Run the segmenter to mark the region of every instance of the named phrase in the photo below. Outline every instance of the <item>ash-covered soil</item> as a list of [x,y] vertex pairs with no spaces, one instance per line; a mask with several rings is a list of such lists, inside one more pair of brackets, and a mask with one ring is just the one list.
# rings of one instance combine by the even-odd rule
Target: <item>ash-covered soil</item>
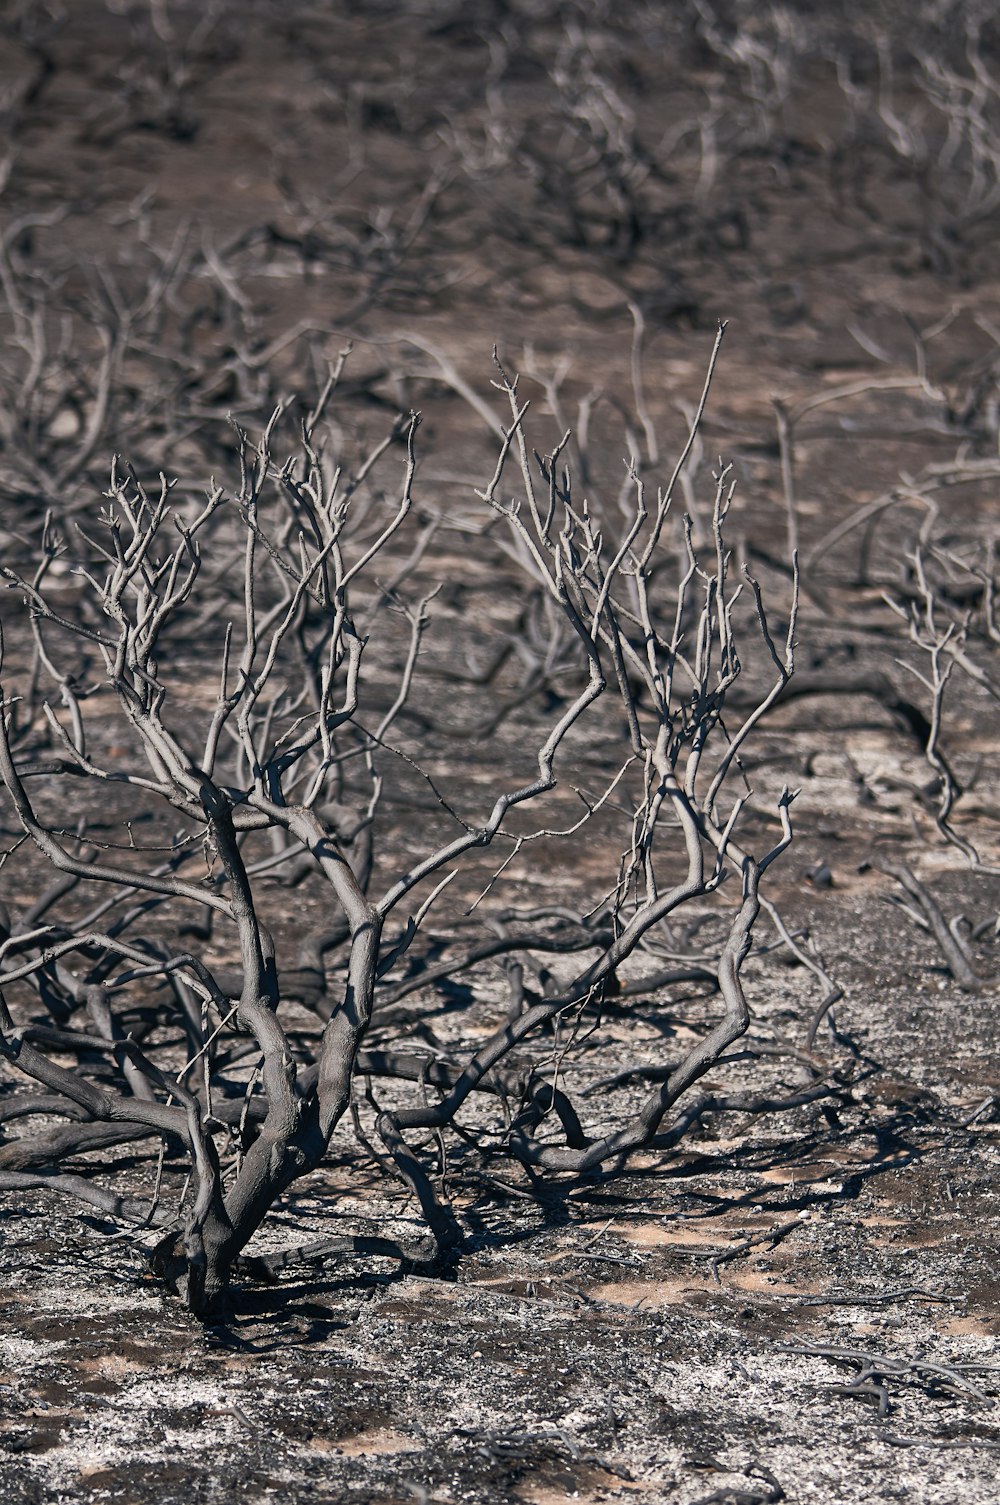
[[[827,960],[848,976],[848,997],[821,1049],[861,1064],[850,1102],[726,1124],[723,1139],[704,1132],[681,1152],[637,1155],[627,1174],[510,1196],[457,1166],[452,1191],[468,1242],[454,1279],[433,1280],[379,1260],[290,1269],[274,1286],[240,1285],[227,1318],[205,1328],[152,1280],[128,1237],[44,1194],[6,1199],[1,1393],[4,1496],[11,1501],[249,1499],[508,1501],[894,1500],[991,1502],[995,1497],[1000,1269],[995,1043],[988,996],[970,998],[914,957],[886,961],[871,929],[856,937],[871,909],[834,897],[824,904]],[[345,1229],[405,1237],[420,1230],[412,1206],[342,1134],[327,1169],[286,1200],[255,1247],[268,1248]],[[756,1030],[789,1028],[802,989],[759,975],[755,975]]]
[[[995,1498],[998,1258],[995,1130],[969,1119],[967,1090],[944,1083],[923,1087],[904,1071],[878,1074],[839,1121],[759,1123],[679,1156],[647,1156],[626,1176],[514,1204],[471,1193],[455,1199],[472,1237],[453,1282],[356,1265],[294,1272],[273,1287],[241,1290],[230,1318],[204,1329],[164,1294],[108,1230],[38,1198],[7,1208],[2,1395],[5,1499],[263,1499],[493,1501],[773,1499],[991,1501]],[[408,1208],[357,1173],[330,1169],[338,1216],[367,1231],[405,1231]],[[331,1230],[323,1176],[285,1206],[273,1235]],[[869,1051],[887,1024],[884,1006],[872,998],[867,1008],[840,1012]],[[924,1008],[938,1014],[956,1001],[935,988]]]
[[[0,70],[11,149],[0,204],[4,241],[0,547],[24,569],[46,509],[71,514],[104,487],[112,451],[182,476],[181,496],[234,469],[228,417],[259,428],[279,396],[311,401],[346,338],[355,343],[343,390],[345,446],[382,434],[399,408],[420,407],[428,509],[445,518],[416,578],[444,581],[418,698],[445,726],[425,757],[475,792],[529,745],[538,725],[512,667],[489,690],[512,710],[487,736],[473,697],[440,690],[459,643],[479,667],[518,603],[500,551],[474,551],[476,498],[496,463],[492,346],[521,377],[545,443],[587,426],[580,467],[599,509],[616,507],[626,453],[662,482],[685,438],[719,317],[731,323],[683,501],[703,531],[717,456],[734,463],[733,547],[785,611],[794,543],[804,566],[797,669],[829,689],[777,707],[746,754],[766,833],[781,784],[799,787],[795,839],[769,890],[799,954],[762,917],[746,973],[754,1060],[732,1051],[704,1087],[780,1094],[822,1079],[837,1091],[795,1110],[706,1118],[677,1148],[636,1155],[622,1175],[539,1179],[450,1142],[449,1189],[466,1241],[456,1268],[441,1280],[374,1258],[289,1268],[273,1285],[238,1284],[231,1311],[203,1327],[148,1274],[141,1239],[48,1192],[6,1193],[0,1212],[0,1495],[14,1504],[261,1502],[806,1502],[994,1505],[1000,1432],[997,990],[1000,860],[992,555],[998,478],[1000,42],[988,8],[953,4],[758,7],[732,0],[677,5],[378,3],[38,3],[5,5]],[[258,1253],[338,1232],[418,1236],[419,1209],[345,1125],[323,1169],[287,1197],[258,1236]],[[664,992],[608,1014],[580,1059],[562,1064],[570,1083],[659,1066],[715,1017],[698,988]],[[944,834],[927,740],[933,708],[914,555],[921,548],[938,588],[936,632],[955,622],[938,742],[960,793]],[[554,846],[506,873],[497,899],[537,903],[615,874],[598,826],[565,857]],[[461,995],[421,994],[423,1046],[458,1057],[503,1015],[499,972]],[[877,863],[907,862],[968,950],[979,987],[959,987],[923,916]],[[290,953],[322,915],[315,893],[263,891],[275,937]],[[415,844],[415,794],[401,769],[384,816],[393,861]],[[141,1143],[88,1162],[108,1183],[148,1189],[154,1171]],[[623,1120],[642,1101],[643,1083],[624,1077],[590,1103],[594,1127]],[[176,673],[193,706],[210,705],[215,684],[193,649]],[[129,332],[101,384],[99,320],[109,307]],[[590,788],[614,771],[612,744],[577,750]],[[41,355],[24,333],[42,296],[58,314]],[[844,991],[806,1044],[825,989],[802,952]],[[25,625],[7,630],[7,674],[31,661]],[[154,325],[144,323],[152,287],[168,289]],[[18,838],[8,803],[1,805],[4,850]],[[12,898],[13,858],[0,867],[0,895]],[[184,1171],[168,1159],[163,1185],[177,1193]]]

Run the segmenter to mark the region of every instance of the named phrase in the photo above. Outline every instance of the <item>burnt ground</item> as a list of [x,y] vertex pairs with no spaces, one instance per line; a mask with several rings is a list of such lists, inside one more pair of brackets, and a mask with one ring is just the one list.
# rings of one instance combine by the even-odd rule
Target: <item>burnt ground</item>
[[[795,842],[769,890],[786,924],[844,991],[806,1051],[806,1033],[824,991],[762,920],[747,974],[755,1046],[802,1053],[753,1067],[756,1090],[835,1081],[832,1097],[790,1110],[706,1119],[677,1149],[635,1155],[622,1175],[535,1183],[494,1158],[487,1176],[455,1145],[451,1192],[467,1241],[456,1270],[440,1281],[376,1259],[296,1268],[269,1286],[241,1284],[226,1318],[204,1328],[151,1277],[130,1235],[41,1191],[3,1196],[0,1488],[10,1502],[324,1501],[929,1501],[979,1505],[996,1500],[1000,1223],[997,1193],[998,780],[985,550],[995,534],[1000,353],[998,39],[989,11],[949,4],[762,8],[730,1],[672,6],[405,4],[26,4],[5,5],[0,72],[11,151],[2,199],[7,311],[26,287],[60,314],[36,408],[4,442],[2,547],[23,561],[46,507],[69,512],[102,488],[112,451],[185,476],[192,491],[233,460],[224,419],[260,424],[278,395],[311,393],[348,335],[355,343],[343,396],[344,434],[371,439],[402,405],[422,408],[425,485],[447,520],[424,573],[448,576],[427,673],[446,665],[463,626],[488,647],[493,624],[514,620],[514,590],[493,555],[470,559],[468,523],[492,466],[492,440],[460,389],[489,404],[492,347],[522,373],[546,445],[594,406],[583,465],[596,502],[613,506],[626,451],[661,479],[681,445],[719,317],[731,321],[684,504],[709,496],[715,455],[735,464],[735,544],[777,603],[787,601],[788,490],[804,568],[799,673],[864,679],[865,693],[816,694],[776,709],[747,758],[764,809],[783,781],[800,786]],[[259,1236],[261,1250],[329,1232],[417,1232],[416,1206],[344,1129],[321,1171],[286,1199]],[[962,789],[950,826],[979,861],[934,826],[935,773],[899,702],[930,715],[926,657],[885,601],[917,602],[913,550],[932,561],[939,618],[968,634],[945,700],[940,742]],[[712,999],[674,993],[606,1020],[592,1077],[656,1064],[712,1017]],[[905,913],[878,854],[907,862],[969,945],[980,987],[960,987],[930,934]],[[440,740],[433,766],[475,781],[532,735],[531,708],[516,707],[495,737]],[[570,891],[589,861],[550,853],[509,875],[506,902]],[[93,374],[102,312],[126,303],[133,331],[102,411]],[[477,1037],[498,1007],[488,978],[458,1020],[432,995],[425,1005],[445,1046]],[[127,1146],[98,1170],[147,1186],[149,1161]],[[3,360],[4,411],[27,378],[16,352]],[[751,1068],[736,1055],[706,1085],[746,1087]],[[272,911],[294,939],[303,911],[278,892]],[[642,1091],[623,1081],[600,1112],[625,1114]],[[169,292],[150,326],[142,301],[158,275]],[[194,698],[204,691],[195,655],[176,671]],[[586,748],[595,781],[614,753]],[[403,785],[394,833],[406,851]],[[775,397],[792,424],[783,453]]]

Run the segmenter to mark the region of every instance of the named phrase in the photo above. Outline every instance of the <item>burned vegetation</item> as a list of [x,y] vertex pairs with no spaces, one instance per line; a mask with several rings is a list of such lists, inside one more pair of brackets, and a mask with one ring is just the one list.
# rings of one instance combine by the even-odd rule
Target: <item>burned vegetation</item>
[[[791,791],[778,794],[774,830],[745,831],[744,746],[792,676],[796,591],[776,643],[755,577],[734,581],[724,528],[736,483],[719,471],[703,547],[670,511],[684,453],[654,500],[633,467],[617,534],[573,494],[565,437],[549,455],[531,454],[516,380],[496,365],[509,410],[495,470],[477,494],[502,554],[524,579],[524,606],[488,672],[450,671],[477,660],[457,612],[430,688],[420,657],[440,585],[422,595],[416,578],[433,560],[438,523],[421,506],[415,413],[349,470],[327,446],[323,411],[336,401],[337,366],[285,459],[280,411],[254,445],[238,430],[238,483],[187,505],[164,476],[156,494],[116,465],[103,507],[66,541],[50,517],[32,577],[2,568],[30,621],[32,649],[24,681],[6,680],[0,772],[24,834],[53,877],[4,923],[4,1059],[27,1083],[2,1109],[23,1126],[2,1173],[5,1190],[48,1185],[161,1234],[150,1258],[198,1312],[215,1308],[236,1269],[281,1268],[293,1254],[244,1260],[242,1253],[280,1195],[321,1163],[336,1128],[349,1116],[363,1157],[375,1155],[414,1192],[433,1242],[422,1252],[363,1237],[304,1246],[305,1257],[367,1248],[435,1266],[458,1257],[463,1235],[444,1188],[449,1176],[509,1159],[526,1169],[578,1174],[625,1162],[631,1150],[675,1145],[707,1113],[762,1109],[751,1094],[687,1096],[750,1024],[740,973],[752,942],[764,872],[792,841]],[[717,1018],[668,1069],[627,1062],[609,1082],[650,1075],[659,1085],[622,1123],[589,1101],[586,1130],[564,1062],[570,1056],[593,1075],[608,1016],[628,1020],[628,998],[691,982],[718,996]],[[162,1142],[152,1197],[124,1194],[62,1166],[82,1153],[154,1136]],[[568,873],[543,905],[497,903],[500,876],[546,843],[549,864],[587,873],[582,899]],[[461,1017],[502,965],[500,1013],[475,1049],[436,1041],[429,1021],[445,999]],[[456,777],[438,724],[499,743],[512,768]],[[763,656],[761,688],[735,713],[727,705],[751,631]],[[480,894],[453,903],[467,857],[502,853]],[[510,706],[495,707],[500,664],[517,646],[526,662]],[[318,925],[282,935],[280,894],[291,894]],[[463,1125],[460,1112],[473,1092],[495,1099],[493,1122]],[[533,745],[502,746],[515,709],[536,721]],[[181,1154],[186,1177],[179,1199],[165,1189],[162,1171]],[[456,709],[481,716],[485,699],[489,729],[455,723]],[[409,1098],[383,1097],[383,1082],[412,1083]],[[402,471],[395,494],[374,489],[391,468]],[[31,1132],[55,1112],[78,1124]],[[451,925],[438,919],[449,889]]]
[[[14,1336],[0,1351],[0,1480],[29,1500],[129,1491],[126,1463],[82,1401],[95,1365],[130,1444],[185,1499],[195,1481],[338,1500],[564,1500],[777,1501],[809,1488],[849,1502],[896,1496],[987,1502],[997,1383],[996,1063],[998,568],[993,499],[1000,474],[1000,34],[989,6],[748,4],[456,3],[28,4],[1,12],[0,101],[10,144],[0,175],[0,1177]],[[149,1386],[125,1417],[121,1362]],[[834,1474],[807,1460],[818,1428],[831,1442]],[[86,1310],[57,1316],[59,1281]]]

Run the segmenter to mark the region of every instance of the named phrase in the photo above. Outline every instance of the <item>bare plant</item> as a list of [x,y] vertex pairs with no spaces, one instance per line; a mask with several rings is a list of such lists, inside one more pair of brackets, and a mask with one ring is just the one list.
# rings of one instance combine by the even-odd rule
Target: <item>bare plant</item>
[[[415,1192],[435,1244],[410,1257],[452,1259],[463,1235],[447,1196],[441,1134],[450,1130],[485,1163],[496,1154],[545,1171],[584,1173],[651,1143],[673,1144],[707,1112],[761,1107],[748,1095],[690,1097],[690,1089],[749,1027],[740,973],[751,945],[762,875],[791,842],[790,792],[779,797],[777,837],[756,855],[744,833],[749,796],[740,754],[793,672],[795,603],[777,642],[754,579],[732,582],[724,529],[736,482],[725,466],[716,475],[709,550],[700,554],[669,512],[704,402],[671,478],[652,501],[634,471],[632,515],[618,535],[574,496],[561,448],[532,461],[517,384],[498,364],[497,384],[509,408],[494,472],[478,497],[509,538],[509,554],[567,626],[576,650],[546,724],[532,712],[531,772],[515,771],[523,746],[502,757],[485,801],[427,749],[389,741],[418,680],[434,589],[413,588],[418,549],[380,583],[415,514],[417,416],[404,417],[352,472],[323,447],[323,422],[337,373],[302,423],[298,452],[279,459],[280,411],[254,444],[238,431],[240,482],[233,498],[218,484],[196,505],[163,477],[154,493],[116,461],[103,510],[71,540],[47,525],[33,576],[3,570],[32,627],[6,672],[0,771],[23,834],[3,857],[7,894],[28,895],[31,849],[59,876],[8,913],[0,953],[4,1063],[26,1086],[3,1104],[6,1121],[56,1113],[70,1125],[29,1131],[0,1148],[0,1188],[51,1187],[159,1232],[152,1261],[199,1312],[219,1303],[248,1243],[284,1190],[319,1166],[339,1125],[350,1120]],[[720,917],[696,974],[718,989],[721,1008],[636,1110],[586,1131],[567,1087],[567,1062],[623,998],[693,974],[664,964],[679,916],[711,901]],[[491,1033],[467,1054],[413,1048],[438,990],[501,957],[509,996]],[[580,839],[590,856],[589,897],[515,912],[489,904],[503,869],[545,843]],[[152,1136],[188,1163],[181,1197],[166,1197],[163,1150],[152,1192],[118,1191],[62,1162],[88,1150]],[[264,919],[283,875],[314,894],[316,920],[297,948]],[[738,637],[754,626],[769,665],[749,710],[731,725],[725,703],[743,668]],[[567,815],[562,790],[594,738],[618,746],[617,767]],[[429,828],[389,820],[393,784],[422,788]],[[431,937],[429,916],[467,863],[463,917]],[[490,1095],[503,1114],[497,1128],[461,1121],[471,1093]],[[416,1102],[359,1095],[358,1082],[415,1083]],[[385,1239],[329,1240],[318,1251],[407,1252]],[[391,501],[372,483],[398,451],[403,475]],[[659,961],[644,981],[623,984],[618,969],[646,953]],[[477,853],[505,849],[477,899]],[[180,670],[183,643],[199,662],[195,680]],[[546,971],[544,956],[570,958],[558,976]],[[480,922],[487,938],[468,945],[469,925]]]

